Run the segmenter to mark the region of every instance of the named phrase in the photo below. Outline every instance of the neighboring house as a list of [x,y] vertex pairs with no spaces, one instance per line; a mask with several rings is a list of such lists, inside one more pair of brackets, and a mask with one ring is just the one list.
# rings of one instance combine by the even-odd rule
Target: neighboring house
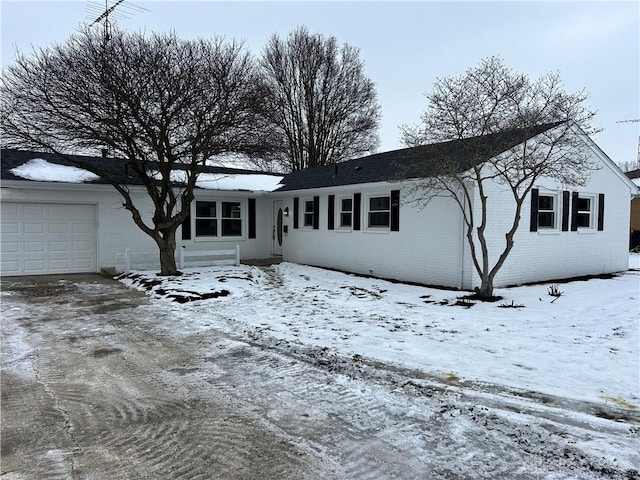
[[[630,227],[631,232],[630,235],[630,248],[632,249],[640,246],[640,192],[631,200]],[[625,174],[640,190],[640,168],[626,173]]]
[[[288,261],[385,278],[471,290],[479,282],[470,255],[459,207],[451,198],[437,197],[422,209],[407,201],[414,182],[407,173],[412,163],[433,160],[433,145],[392,151],[286,175],[279,186],[246,191],[213,189],[197,191],[190,220],[178,235],[186,249],[226,248],[228,242],[241,245],[242,258],[266,258],[275,254]],[[585,138],[593,159],[601,167],[592,172],[590,182],[583,187],[569,189],[549,179],[540,182],[525,203],[513,250],[494,282],[497,287],[531,282],[622,271],[628,268],[627,232],[629,228],[630,196],[638,191],[636,187],[590,139]],[[95,264],[87,264],[83,271],[95,271],[102,267],[114,266],[114,257],[125,249],[156,248],[131,220],[112,187],[94,182],[77,184],[32,181],[15,175],[13,169],[30,158],[55,159],[40,154],[13,152],[8,166],[2,153],[2,248],[3,274],[21,273],[6,268],[4,224],[11,215],[17,215],[10,225],[24,233],[22,239],[11,242],[12,254],[27,260],[30,255],[27,245],[34,215],[54,207],[75,216],[74,209],[83,204],[94,227],[84,243],[95,246]],[[513,204],[510,194],[496,184],[488,186],[490,221],[487,229],[490,253],[501,252],[508,221],[512,218]],[[207,202],[217,202],[216,212],[226,207],[220,203],[229,201],[239,207],[241,221],[234,230],[237,235],[229,237],[219,235],[224,219],[207,217]],[[517,144],[512,134],[508,132],[493,137],[485,153],[488,160]],[[450,156],[461,156],[460,141],[446,143]],[[232,176],[247,179],[256,173],[233,171]],[[218,237],[206,227],[218,221]],[[536,133],[540,133],[554,126],[542,126]]]

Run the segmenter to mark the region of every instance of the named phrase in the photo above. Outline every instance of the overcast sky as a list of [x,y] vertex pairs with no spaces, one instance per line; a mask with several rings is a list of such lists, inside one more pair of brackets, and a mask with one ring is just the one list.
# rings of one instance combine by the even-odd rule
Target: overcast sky
[[[593,138],[615,162],[637,160],[640,123],[617,123],[622,120],[640,119],[640,2],[482,2],[429,2],[317,1],[313,2],[165,1],[126,0],[119,8],[117,23],[121,28],[146,32],[175,30],[180,37],[191,38],[217,35],[244,40],[249,51],[259,54],[270,36],[275,33],[284,37],[298,25],[306,25],[310,31],[336,36],[340,43],[348,43],[359,48],[366,73],[376,84],[383,115],[380,133],[380,151],[402,148],[399,125],[417,123],[426,105],[424,94],[430,90],[437,77],[458,76],[488,56],[499,55],[509,67],[535,78],[546,73],[559,71],[568,92],[575,92],[583,89],[591,94],[587,104],[598,113],[594,125],[605,129]],[[13,63],[15,49],[26,52],[64,40],[84,23],[90,23],[105,4],[105,0],[35,2],[1,0],[2,67]],[[107,0],[111,6],[116,0]]]

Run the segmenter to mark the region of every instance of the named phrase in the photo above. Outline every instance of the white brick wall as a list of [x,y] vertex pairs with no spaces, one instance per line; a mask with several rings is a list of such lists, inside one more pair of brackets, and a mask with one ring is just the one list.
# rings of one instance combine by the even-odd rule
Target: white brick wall
[[[390,278],[427,284],[461,287],[462,236],[460,212],[451,199],[436,199],[424,211],[404,202],[407,190],[396,184],[390,184],[357,185],[335,189],[323,189],[299,191],[284,198],[284,206],[289,207],[290,215],[286,221],[289,229],[283,243],[283,256],[286,261],[331,268],[384,278]],[[389,195],[390,190],[401,189],[400,232],[373,231],[366,228],[367,194]],[[327,230],[328,194],[336,194],[336,205],[341,194],[351,195],[356,192],[362,193],[361,231]],[[311,199],[315,194],[320,197],[320,221],[318,230],[303,227],[303,199]],[[293,229],[293,196],[300,197],[300,228]],[[338,216],[336,212],[336,227],[338,223]]]
[[[594,227],[597,227],[597,198],[599,193],[605,193],[604,231],[594,229],[562,232],[560,226],[552,231],[540,229],[536,232],[530,232],[530,222],[531,202],[530,197],[525,199],[519,228],[514,238],[514,247],[495,280],[495,287],[532,282],[623,271],[628,268],[628,249],[630,190],[621,184],[620,178],[607,161],[603,161],[600,169],[592,172],[590,183],[582,187],[565,187],[552,180],[546,179],[537,183],[541,194],[545,192],[558,192],[559,196],[558,223],[562,217],[562,190],[578,192],[587,195],[594,195],[596,200],[593,210]],[[489,204],[489,221],[486,234],[489,241],[492,266],[505,245],[504,234],[510,227],[515,206],[506,200],[512,195],[502,186],[493,183],[486,191]],[[472,284],[479,285],[479,278],[474,268]],[[476,201],[476,214],[479,214],[479,201]]]
[[[400,232],[371,232],[366,229],[366,195],[372,193],[388,194],[393,189],[401,189],[401,199],[406,200],[407,185],[383,183],[292,192],[282,199],[293,215],[293,196],[300,197],[300,229],[293,229],[293,217],[288,218],[289,233],[285,238],[283,247],[285,260],[388,278],[438,285],[472,289],[480,284],[479,277],[472,262],[459,207],[450,199],[440,198],[433,200],[423,211],[402,202],[400,217]],[[493,283],[497,287],[532,282],[623,271],[627,269],[630,198],[630,189],[625,187],[618,171],[595,150],[594,158],[601,161],[602,167],[592,173],[590,183],[583,187],[565,187],[547,179],[536,184],[539,189],[559,192],[560,209],[556,213],[561,221],[562,190],[576,191],[596,198],[593,208],[594,229],[562,232],[560,227],[555,231],[529,232],[531,198],[525,199],[514,247]],[[489,245],[490,263],[494,264],[505,245],[505,234],[511,226],[515,208],[510,191],[496,183],[485,186],[489,204],[488,224],[485,234]],[[328,231],[327,226],[328,194],[336,194],[336,202],[341,193],[362,192],[361,231]],[[320,195],[320,229],[316,230],[302,227],[304,200],[316,195]],[[597,195],[605,193],[604,231],[597,231]],[[480,201],[476,198],[474,205],[476,229],[480,221]]]
[[[117,260],[128,248],[133,252],[154,254],[158,252],[155,242],[138,228],[133,221],[130,213],[123,208],[121,196],[110,186],[86,185],[50,184],[27,182],[25,187],[2,188],[0,201],[12,201],[58,203],[73,203],[97,205],[98,228],[98,269],[105,267],[122,266],[122,260]],[[240,244],[241,258],[263,258],[269,256],[271,249],[271,201],[263,196],[250,195],[256,199],[256,221],[257,239],[246,239],[247,213],[245,208],[243,219],[245,224],[245,235],[243,239],[235,239],[227,241],[182,241],[180,228],[176,237],[178,248],[184,244],[188,249],[199,250],[230,249]],[[133,200],[145,218],[150,219],[152,208],[151,201],[142,193],[133,193]],[[248,197],[231,194],[231,198],[244,200]],[[227,197],[228,193],[219,193],[216,198]]]

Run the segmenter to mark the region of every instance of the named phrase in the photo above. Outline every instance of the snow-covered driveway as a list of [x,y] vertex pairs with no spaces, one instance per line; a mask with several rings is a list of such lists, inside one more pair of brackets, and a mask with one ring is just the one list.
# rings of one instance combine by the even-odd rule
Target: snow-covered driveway
[[[504,309],[494,305],[456,306],[456,293],[395,284],[287,264],[271,268],[241,267],[193,270],[171,285],[151,274],[134,279],[150,287],[147,297],[110,282],[93,278],[57,281],[40,286],[2,283],[2,473],[5,478],[172,478],[313,479],[638,478],[640,427],[632,390],[634,381],[619,373],[634,370],[633,348],[637,348],[637,318],[628,318],[637,304],[634,271],[591,290],[588,286],[560,285],[565,294],[551,305],[544,286],[532,287],[528,298],[514,289],[505,293],[505,302],[526,303],[523,309]],[[597,343],[616,353],[621,369],[609,372],[610,385],[594,387],[600,376],[565,387],[538,388],[543,375],[519,366],[536,367],[536,361],[515,360],[515,353],[527,348],[554,348],[536,344],[551,338],[562,344],[560,350],[597,352]],[[534,306],[550,310],[563,302],[587,306],[596,299],[571,297],[586,288],[591,296],[606,291],[607,304],[619,303],[605,314],[611,325],[598,327],[592,318],[579,325],[580,312],[558,309],[577,326],[562,326],[582,341],[579,349],[566,342]],[[473,365],[485,362],[490,369],[505,363],[503,377],[470,374]],[[507,339],[514,329],[521,337],[527,319],[530,341]],[[512,373],[533,372],[524,386]],[[562,378],[572,379],[577,368],[567,364]],[[548,357],[550,363],[566,360],[559,352]],[[581,399],[581,389],[596,392]],[[493,346],[487,333],[497,330]],[[601,339],[590,343],[587,334]]]

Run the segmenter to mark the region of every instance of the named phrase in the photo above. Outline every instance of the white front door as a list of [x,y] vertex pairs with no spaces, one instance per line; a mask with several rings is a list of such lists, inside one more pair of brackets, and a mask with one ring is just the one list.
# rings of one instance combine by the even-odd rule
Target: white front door
[[275,255],[282,255],[283,229],[283,218],[282,201],[273,201],[273,225],[272,230],[273,246],[272,253]]

